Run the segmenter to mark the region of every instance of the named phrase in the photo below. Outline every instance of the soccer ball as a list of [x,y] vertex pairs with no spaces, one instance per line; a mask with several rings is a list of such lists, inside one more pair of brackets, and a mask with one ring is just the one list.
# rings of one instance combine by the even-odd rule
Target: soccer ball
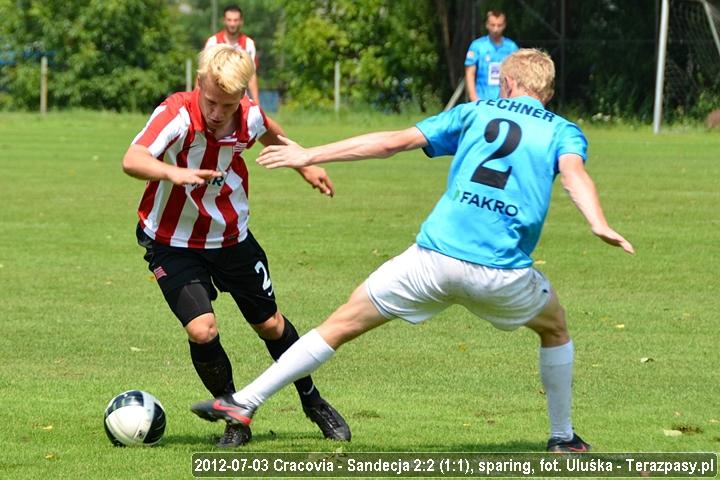
[[104,413],[104,429],[111,442],[117,446],[154,445],[162,438],[166,424],[166,418],[164,410],[161,404],[153,395],[141,390],[130,390],[115,396],[109,403]]

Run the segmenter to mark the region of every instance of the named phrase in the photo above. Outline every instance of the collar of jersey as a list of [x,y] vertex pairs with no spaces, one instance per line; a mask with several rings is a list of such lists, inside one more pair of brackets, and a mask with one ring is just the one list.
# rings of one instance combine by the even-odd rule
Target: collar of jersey
[[208,144],[220,144],[224,145],[233,144],[238,140],[238,129],[242,121],[242,102],[238,107],[236,112],[237,118],[236,118],[238,127],[236,129],[233,133],[223,138],[227,140],[218,139],[208,130],[200,108],[199,102],[200,88],[195,88],[193,92],[193,100],[192,98],[193,108],[192,117],[193,123],[197,123],[198,130],[202,131]]
[[534,97],[527,95],[521,95],[523,96],[519,96],[508,98],[508,100],[522,101],[520,102],[531,104],[536,107],[541,109],[545,109],[541,101]]

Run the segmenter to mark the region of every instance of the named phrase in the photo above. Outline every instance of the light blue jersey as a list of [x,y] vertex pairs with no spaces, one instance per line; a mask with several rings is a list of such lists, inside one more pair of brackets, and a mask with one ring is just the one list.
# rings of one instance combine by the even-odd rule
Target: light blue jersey
[[500,45],[496,45],[487,35],[474,40],[471,44],[466,54],[464,66],[476,66],[476,91],[479,99],[497,99],[500,94],[500,65],[504,59],[512,53],[518,50],[518,46],[511,39],[503,37]]
[[531,254],[537,244],[549,206],[553,182],[558,172],[559,155],[574,153],[586,160],[587,140],[577,126],[544,108],[539,100],[525,96],[509,99],[487,100],[464,104],[418,123],[417,127],[427,139],[429,145],[423,149],[429,157],[455,155],[450,167],[446,191],[422,226],[416,240],[419,245],[451,257],[495,268],[523,268],[532,265]]

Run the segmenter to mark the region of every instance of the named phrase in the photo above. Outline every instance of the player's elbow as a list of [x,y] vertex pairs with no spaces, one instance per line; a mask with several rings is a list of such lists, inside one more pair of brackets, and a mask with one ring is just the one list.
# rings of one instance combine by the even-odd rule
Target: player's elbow
[[391,142],[384,142],[378,146],[377,155],[378,158],[387,158],[391,156],[398,151],[395,144]]
[[122,166],[123,172],[129,176],[136,178],[144,178],[142,175],[142,160],[130,149],[124,156],[122,162]]
[[122,160],[122,168],[124,173],[128,175],[132,176],[134,171],[134,163],[131,156],[130,152],[127,152],[124,156]]

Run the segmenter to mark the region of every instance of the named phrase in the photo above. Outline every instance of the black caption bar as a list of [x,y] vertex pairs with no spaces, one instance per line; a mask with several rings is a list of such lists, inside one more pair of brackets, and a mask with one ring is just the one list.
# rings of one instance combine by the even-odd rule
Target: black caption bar
[[221,453],[210,452],[192,454],[191,472],[194,477],[304,477],[308,478],[329,477],[373,477],[377,478],[406,477],[484,477],[488,478],[511,477],[657,477],[712,478],[718,475],[718,453],[589,453],[567,454],[527,453],[429,452],[361,452],[339,453],[324,452],[304,453],[239,452]]

